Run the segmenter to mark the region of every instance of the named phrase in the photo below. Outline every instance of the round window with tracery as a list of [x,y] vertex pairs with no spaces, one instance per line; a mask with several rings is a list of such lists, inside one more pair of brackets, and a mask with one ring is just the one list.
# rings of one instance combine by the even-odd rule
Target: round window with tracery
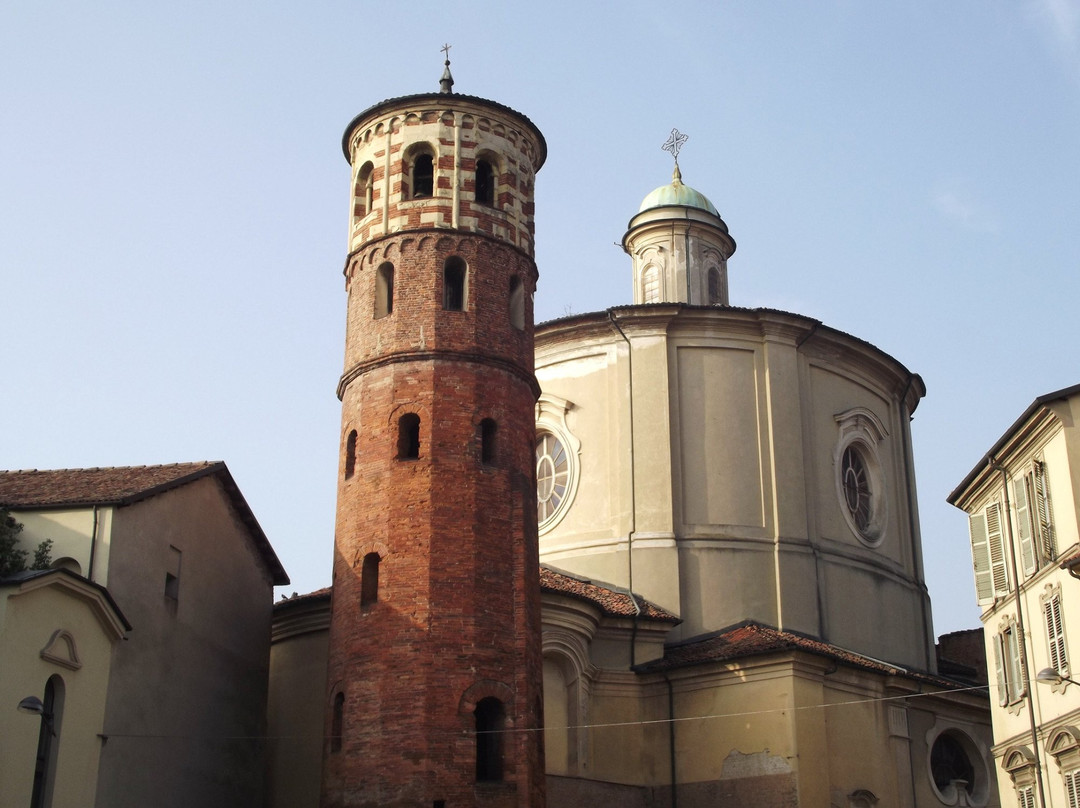
[[551,432],[538,432],[536,444],[537,512],[539,524],[542,526],[551,521],[567,503],[571,472],[568,454],[562,442]]
[[843,453],[842,462],[842,487],[848,511],[857,529],[863,536],[867,536],[872,523],[873,507],[871,484],[867,466],[862,456],[854,446],[848,446]]

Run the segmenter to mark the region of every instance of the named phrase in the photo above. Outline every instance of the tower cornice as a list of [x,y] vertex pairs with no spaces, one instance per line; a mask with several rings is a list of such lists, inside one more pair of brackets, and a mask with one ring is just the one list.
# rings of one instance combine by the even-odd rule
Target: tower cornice
[[538,171],[546,161],[547,147],[545,138],[535,124],[525,115],[503,104],[479,97],[453,93],[431,92],[390,98],[369,107],[354,117],[345,129],[342,139],[342,148],[345,158],[351,161],[350,140],[355,130],[364,122],[392,111],[401,112],[424,108],[446,109],[451,108],[457,109],[471,107],[484,108],[513,116],[524,124],[536,139],[539,148],[533,170]]
[[412,362],[449,361],[479,365],[497,368],[517,377],[528,384],[535,398],[539,397],[541,391],[535,375],[523,372],[522,368],[514,362],[492,355],[475,352],[467,352],[448,350],[406,350],[382,355],[376,359],[356,364],[342,375],[337,387],[337,398],[342,401],[346,386],[367,372],[389,365]]

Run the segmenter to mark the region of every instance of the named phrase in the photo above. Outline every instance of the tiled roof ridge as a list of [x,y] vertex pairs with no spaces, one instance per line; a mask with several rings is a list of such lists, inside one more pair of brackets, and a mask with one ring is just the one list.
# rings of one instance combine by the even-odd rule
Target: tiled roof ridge
[[332,593],[332,586],[327,586],[313,591],[299,594],[295,592],[291,595],[282,595],[280,599],[274,603],[274,608],[281,607],[301,601],[314,600],[324,597],[329,597]]
[[853,666],[892,676],[901,675],[947,687],[966,684],[947,677],[890,663],[828,643],[799,631],[783,630],[748,619],[719,630],[677,642],[666,646],[664,657],[637,667],[640,673],[708,663],[730,661],[788,650],[795,650],[826,657]]
[[[0,470],[0,507],[50,507],[92,504],[126,504],[202,476],[227,469],[224,461],[204,461],[165,464],[51,469]],[[42,490],[47,487],[50,495],[43,495]]]
[[289,584],[288,576],[223,460],[191,462],[155,465],[97,467],[85,469],[67,469],[0,472],[0,507],[17,511],[23,510],[97,506],[102,505],[125,507],[207,477],[214,477],[222,487],[238,518],[245,526],[255,542],[255,548],[265,563],[275,585]]
[[651,603],[642,597],[625,590],[621,592],[593,581],[558,569],[543,563],[540,571],[541,591],[568,596],[591,603],[599,607],[605,614],[618,617],[632,617],[637,616],[647,619],[676,623],[680,621],[678,617]]

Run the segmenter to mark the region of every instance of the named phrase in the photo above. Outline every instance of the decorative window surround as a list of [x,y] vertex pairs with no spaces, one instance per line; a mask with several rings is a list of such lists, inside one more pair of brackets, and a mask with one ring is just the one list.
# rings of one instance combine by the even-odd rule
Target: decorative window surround
[[879,418],[869,409],[857,407],[835,415],[839,433],[834,455],[835,481],[837,494],[843,516],[850,530],[861,542],[870,547],[879,547],[884,539],[888,508],[883,468],[877,447],[888,437],[888,432]]
[[[567,414],[573,406],[570,401],[545,393],[539,397],[536,406],[538,505],[539,531],[541,535],[553,529],[568,512],[576,495],[580,474],[580,456],[581,444],[571,432],[566,421]],[[564,475],[557,481],[553,478],[550,484],[559,486],[550,492],[543,490],[541,464],[546,473]],[[544,445],[544,436],[549,436],[558,442],[563,449],[561,458],[551,457],[548,450],[552,444]],[[557,492],[559,499],[553,508],[548,509],[552,496]],[[562,460],[566,461],[564,469],[556,468],[556,464]]]

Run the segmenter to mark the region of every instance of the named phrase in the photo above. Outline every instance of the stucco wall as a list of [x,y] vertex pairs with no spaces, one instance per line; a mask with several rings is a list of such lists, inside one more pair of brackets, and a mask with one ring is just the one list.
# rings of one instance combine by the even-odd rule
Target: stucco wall
[[[134,625],[129,640],[116,650],[108,698],[108,712],[97,804],[113,806],[177,806],[206,805],[261,806],[263,798],[265,717],[272,596],[272,583],[248,533],[234,515],[216,480],[208,477],[115,511],[109,573],[110,592]],[[177,598],[166,596],[166,573],[178,574]]]

